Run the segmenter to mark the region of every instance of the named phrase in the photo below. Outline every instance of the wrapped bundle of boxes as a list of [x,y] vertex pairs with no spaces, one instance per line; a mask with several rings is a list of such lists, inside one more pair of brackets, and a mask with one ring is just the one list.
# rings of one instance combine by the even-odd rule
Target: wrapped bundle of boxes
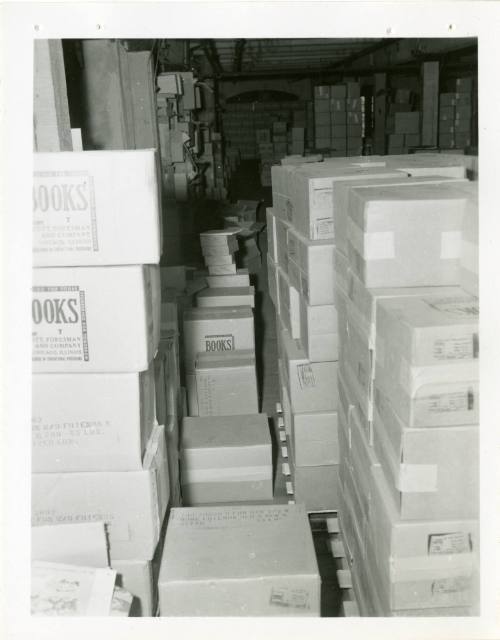
[[472,142],[472,102],[473,82],[473,78],[457,78],[455,85],[455,92],[441,93],[439,101],[439,147],[445,149],[465,149],[471,146]]
[[[466,182],[462,165],[440,167],[429,160],[428,177],[369,180],[341,188],[339,207],[335,209],[336,272],[340,351],[339,384],[339,430],[341,457],[341,496],[340,515],[354,582],[364,615],[471,615],[477,602],[478,537],[478,330],[477,265],[473,228],[477,229],[477,184]],[[393,163],[403,167],[401,158]]]
[[410,148],[419,146],[421,142],[421,112],[413,110],[411,99],[412,98],[411,91],[407,89],[396,89],[394,96],[394,102],[388,106],[386,122],[387,138],[387,153],[391,155],[396,155],[408,153]]
[[358,156],[362,151],[363,123],[362,100],[360,94],[360,86],[358,82],[349,82],[345,84],[316,86],[314,90],[315,144],[316,149],[329,150],[332,157]]
[[155,611],[154,560],[158,557],[160,534],[169,502],[169,482],[165,427],[157,422],[155,396],[155,359],[160,337],[160,284],[158,263],[161,249],[157,168],[154,150],[137,151],[94,151],[35,154],[32,315],[33,405],[32,440],[32,527],[88,522],[104,522],[109,544],[109,562],[121,577],[122,585],[139,599],[141,615],[150,615]]

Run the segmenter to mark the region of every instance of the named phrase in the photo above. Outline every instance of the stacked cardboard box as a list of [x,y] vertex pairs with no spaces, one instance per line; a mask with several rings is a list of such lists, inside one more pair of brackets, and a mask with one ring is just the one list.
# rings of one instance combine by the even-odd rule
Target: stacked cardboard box
[[411,147],[419,146],[421,141],[420,118],[420,111],[412,111],[411,91],[408,89],[396,89],[394,96],[394,100],[389,106],[387,114],[386,127],[388,132],[387,139],[387,153],[391,155],[403,154],[408,153]]
[[362,107],[359,83],[350,81],[345,84],[341,84],[329,86],[316,86],[314,90],[315,130],[315,147],[319,149],[329,149],[331,157],[340,157],[361,155],[362,147],[363,124],[362,119]]
[[[474,192],[464,180],[419,177],[396,181],[376,180],[348,185],[336,211],[335,224],[347,229],[347,244],[336,248],[337,297],[340,349],[339,378],[339,435],[341,459],[341,522],[350,558],[354,584],[370,615],[469,615],[477,599],[478,528],[477,523],[478,474],[477,300],[459,288],[463,230],[466,211],[474,211]],[[421,255],[432,268],[422,268]],[[401,167],[401,159],[391,161]],[[428,213],[434,218],[429,226]]]
[[347,90],[346,109],[347,133],[347,156],[360,156],[362,153],[362,141],[364,133],[364,125],[362,105],[362,98],[360,92],[360,83],[349,81],[346,86]]
[[[33,411],[32,434],[32,525],[102,521],[107,526],[111,566],[117,569],[127,584],[129,573],[138,570],[149,575],[169,500],[169,483],[165,428],[156,421],[154,360],[160,337],[160,282],[158,270],[161,248],[158,191],[154,151],[88,152],[35,154],[34,182],[34,256],[32,315]],[[150,580],[141,591],[149,593],[142,606],[142,614],[151,616],[155,599]]]
[[439,147],[446,149],[464,149],[472,145],[472,101],[473,81],[472,76],[468,78],[457,78],[455,85],[455,92],[440,93],[439,110]]

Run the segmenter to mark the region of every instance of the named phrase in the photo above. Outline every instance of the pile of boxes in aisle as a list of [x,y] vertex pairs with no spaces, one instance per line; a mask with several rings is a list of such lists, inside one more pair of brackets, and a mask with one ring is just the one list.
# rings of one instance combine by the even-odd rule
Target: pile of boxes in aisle
[[446,149],[465,149],[471,146],[472,142],[472,111],[473,77],[455,79],[455,92],[441,93],[439,99],[439,147]]
[[391,155],[396,155],[408,153],[410,148],[419,146],[421,142],[420,127],[421,112],[412,110],[411,93],[410,89],[395,89],[394,102],[390,104],[387,113],[386,121],[387,141],[387,153]]
[[305,147],[305,131],[304,127],[298,127],[294,126],[287,130],[287,123],[283,121],[275,121],[272,126],[272,131],[269,129],[256,129],[256,135],[260,165],[260,177],[262,186],[271,186],[271,165],[279,163],[282,158],[289,154],[300,156],[304,155]]
[[362,139],[364,134],[362,102],[359,83],[350,81],[344,84],[339,84],[330,86],[324,85],[314,87],[315,148],[321,150],[329,150],[331,157],[359,156],[362,151]]
[[[156,574],[161,553],[160,537],[171,494],[165,422],[156,419],[159,409],[154,398],[162,396],[155,375],[155,362],[160,336],[160,287],[159,264],[161,249],[159,197],[155,151],[138,151],[94,151],[35,154],[34,197],[32,332],[33,390],[32,423],[32,521],[34,538],[45,536],[52,540],[32,559],[45,563],[68,563],[105,569],[109,562],[123,586],[138,599],[138,615],[153,615],[156,604]],[[76,535],[72,529],[100,522],[103,537],[105,525],[109,548],[96,556],[68,548],[67,540]],[[46,564],[36,570],[43,583],[49,570]],[[177,382],[168,378],[166,387]]]
[[[470,615],[477,600],[478,543],[478,332],[477,257],[469,272],[477,285],[471,288],[461,276],[465,219],[477,228],[477,185],[464,180],[464,168],[457,162],[453,177],[419,177],[396,180],[379,179],[353,183],[345,189],[342,205],[335,211],[336,279],[346,285],[337,289],[340,353],[339,375],[341,459],[341,521],[352,566],[351,572],[366,615]],[[440,168],[430,165],[430,170],[439,175]]]
[[[301,461],[327,463],[311,456],[313,448],[322,454],[328,450],[335,432],[340,481],[324,480],[330,500],[326,507],[338,509],[356,591],[365,615],[469,615],[477,602],[478,542],[478,317],[477,184],[466,181],[462,156],[419,155],[333,160],[316,164],[273,168],[273,209],[268,211],[269,257],[269,290],[279,314],[278,324],[288,328],[280,330],[285,422],[290,424],[296,474]],[[311,386],[328,391],[336,418],[319,430],[320,415],[307,414],[297,424],[297,407],[290,395],[297,387],[302,394]],[[335,358],[335,381],[326,381],[317,361]],[[334,261],[333,279],[328,269]],[[315,402],[316,412],[323,406]]]
[[250,284],[248,271],[237,269],[234,255],[238,249],[237,228],[202,232],[200,238],[204,259],[208,270],[207,287],[198,292],[195,306],[184,313],[184,345],[185,371],[188,394],[189,417],[184,418],[182,426],[181,460],[183,504],[194,505],[273,500],[271,442],[267,416],[259,413],[259,405],[256,368],[254,328],[254,289]]

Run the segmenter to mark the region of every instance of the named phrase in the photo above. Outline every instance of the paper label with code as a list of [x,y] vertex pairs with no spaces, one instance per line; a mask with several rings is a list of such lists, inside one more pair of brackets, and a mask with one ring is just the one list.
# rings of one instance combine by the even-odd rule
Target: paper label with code
[[427,305],[443,313],[445,313],[454,317],[479,317],[479,302],[477,298],[471,297],[449,297],[451,298],[429,299],[423,300]]
[[332,237],[334,232],[333,222],[333,218],[326,218],[322,219],[319,219],[314,222],[314,237],[318,239],[328,239]]
[[299,383],[302,389],[309,388],[315,388],[316,384],[314,372],[310,364],[297,365],[297,371]]
[[479,358],[479,343],[478,334],[476,333],[471,336],[466,336],[436,339],[433,344],[433,358],[438,361],[443,360],[458,360]]
[[432,594],[448,594],[465,592],[471,589],[471,578],[467,576],[460,576],[456,577],[445,578],[434,581],[431,586]]
[[300,609],[309,609],[309,593],[304,589],[277,588],[273,587],[271,591],[270,604],[273,605],[283,607],[290,607]]
[[472,542],[470,534],[463,532],[454,532],[456,533],[438,534],[432,534],[429,536],[428,551],[429,555],[450,554],[455,554],[468,553],[472,551]]
[[417,399],[416,404],[418,408],[425,408],[429,414],[433,414],[454,413],[459,412],[472,411],[475,407],[475,397],[474,390],[472,388],[461,391],[438,394],[434,394],[426,397]]

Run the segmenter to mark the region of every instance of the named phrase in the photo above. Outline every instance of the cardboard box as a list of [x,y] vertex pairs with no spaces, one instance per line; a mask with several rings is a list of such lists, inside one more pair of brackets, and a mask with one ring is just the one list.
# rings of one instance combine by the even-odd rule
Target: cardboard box
[[348,239],[348,253],[351,266],[367,287],[388,287],[454,285],[459,283],[459,265],[462,223],[465,207],[465,198],[452,185],[436,184],[392,186],[352,189],[349,202]]
[[332,240],[326,240],[312,241],[290,227],[287,231],[288,274],[290,281],[310,305],[321,305],[333,303],[334,299],[335,276],[334,271],[334,245]]
[[142,460],[153,426],[155,415],[154,378],[153,369],[151,366],[146,372],[125,374],[34,374],[32,380],[32,472],[122,471],[142,469]]
[[[172,510],[166,538],[159,583],[160,616],[320,616],[320,580],[311,532],[305,509],[299,505],[260,506],[185,508]],[[252,549],[249,554],[248,540],[252,540]],[[212,550],[208,556],[205,549]]]
[[228,246],[232,239],[239,230],[239,228],[232,227],[224,229],[211,230],[200,233],[200,241],[202,248],[217,246],[221,247]]
[[90,567],[108,567],[108,559],[107,540],[104,522],[85,522],[77,524],[62,524],[31,527],[31,561],[44,561]]
[[295,500],[298,505],[303,505],[308,512],[329,511],[337,511],[339,507],[340,481],[339,480],[339,465],[324,465],[322,466],[309,466],[295,467],[293,478],[294,494]]
[[339,356],[339,351],[338,320],[336,310],[334,304],[312,306],[308,305],[303,297],[299,295],[300,323],[300,338],[301,344],[310,360],[316,362],[338,360]]
[[478,523],[472,519],[429,519],[409,521],[402,521],[397,512],[381,468],[372,468],[373,504],[367,529],[369,533],[367,555],[374,563],[380,592],[392,610],[428,608],[471,605],[478,599],[477,582],[479,544]]
[[324,135],[325,127],[329,129],[330,127],[331,116],[329,111],[322,111],[315,114],[315,130],[319,136]]
[[227,241],[227,244],[218,244],[214,245],[210,244],[202,246],[202,254],[205,258],[210,257],[227,256],[235,253],[238,249],[238,242],[236,236],[230,236]]
[[362,121],[361,112],[355,111],[348,111],[347,114],[347,123],[348,127],[353,127],[354,125],[358,125],[359,127],[359,134],[353,134],[356,135],[361,135],[361,123]]
[[196,354],[202,352],[224,352],[245,349],[255,350],[254,333],[254,320],[252,311],[249,307],[227,308],[200,308],[187,310],[184,315],[184,351],[186,372],[194,374]]
[[318,99],[330,98],[330,94],[331,88],[330,86],[322,85],[320,86],[315,86],[314,89],[314,94],[315,104]]
[[277,264],[273,262],[269,254],[268,253],[267,260],[267,264],[268,286],[269,295],[274,306],[275,311],[279,316],[279,281],[278,270],[279,268]]
[[222,265],[233,265],[235,262],[234,256],[230,253],[226,254],[217,253],[216,255],[204,256],[204,261],[207,266],[210,267]]
[[253,286],[246,287],[210,287],[198,293],[196,298],[198,307],[202,308],[207,307],[218,307],[245,306],[254,307],[255,291]]
[[330,101],[329,97],[324,99],[318,99],[314,101],[314,112],[315,118],[317,117],[318,113],[329,113],[330,109]]
[[455,113],[456,107],[452,105],[448,106],[442,104],[439,109],[439,117],[440,123],[445,122],[453,122],[455,119]]
[[347,138],[347,126],[344,118],[344,124],[341,120],[339,121],[336,117],[334,120],[332,116],[332,122],[331,131],[332,139],[339,139],[341,140]]
[[283,355],[283,372],[293,412],[324,411],[338,410],[338,393],[337,384],[338,362],[311,362],[307,357],[305,352],[297,342],[292,339],[286,330],[281,330],[278,337]]
[[241,414],[236,417],[231,415],[216,417],[184,418],[182,430],[181,461],[183,501],[186,506],[194,506],[203,504],[241,502],[264,500],[273,500],[273,475],[271,438],[266,414],[254,414]]
[[338,415],[336,411],[292,413],[292,438],[293,458],[295,467],[332,465],[340,463],[338,431]]
[[156,426],[151,436],[143,463],[143,469],[139,471],[52,473],[37,473],[32,475],[32,526],[52,524],[102,521],[107,525],[111,561],[135,559],[151,560],[158,542],[162,523],[167,507],[169,498],[168,475],[164,427]]
[[204,276],[209,287],[213,288],[228,287],[246,287],[250,286],[250,281],[248,269],[237,269],[236,274],[224,275],[210,275]]
[[222,265],[209,265],[208,270],[210,275],[233,275],[237,273],[237,268],[235,263],[230,264]]
[[425,428],[406,428],[396,415],[389,400],[379,392],[376,397],[373,425],[375,450],[382,465],[394,503],[403,519],[477,518],[479,501],[479,431],[477,425],[470,426]]
[[329,134],[325,137],[321,137],[317,135],[316,134],[315,141],[315,148],[318,149],[325,150],[330,148],[331,139]]
[[146,370],[152,360],[158,345],[154,342],[153,319],[153,301],[151,275],[148,266],[43,268],[33,270],[32,305],[32,360],[34,372],[61,373],[134,372]]
[[453,297],[438,295],[434,297],[393,299],[381,301],[377,308],[377,328],[375,385],[384,395],[388,396],[397,415],[407,426],[426,427],[477,424],[479,417],[479,340],[478,327],[479,307],[477,298],[465,294]]
[[255,354],[253,350],[236,350],[231,352],[221,353],[201,353],[197,354],[195,365],[195,371],[198,407],[198,416],[220,416],[258,413],[258,399],[255,363]]
[[348,82],[347,83],[347,96],[349,99],[358,98],[360,97],[360,83],[358,82],[354,82],[350,81]]
[[354,111],[361,112],[361,98],[357,98],[351,97],[353,98],[347,98],[346,101],[346,107],[347,111],[356,112]]
[[404,146],[406,147],[410,147],[419,146],[421,142],[420,134],[405,134],[404,139],[405,143]]
[[325,114],[326,118],[324,124],[320,124],[316,123],[315,128],[315,135],[317,139],[327,139],[331,137],[331,129],[330,118],[328,113]]
[[299,293],[293,286],[285,273],[278,266],[279,312],[280,318],[293,339],[300,339],[301,330],[300,325],[300,312]]
[[139,560],[118,560],[113,562],[112,567],[117,573],[117,582],[130,593],[134,596],[134,605],[133,610],[136,617],[150,617],[155,616],[155,610],[157,599],[156,585],[153,579],[153,567],[151,561]]
[[399,112],[394,114],[395,124],[395,128],[394,132],[397,134],[416,134],[420,132],[420,111],[415,111],[413,112],[403,113]]
[[471,182],[463,185],[468,190],[467,207],[465,213],[463,224],[462,245],[460,259],[460,283],[462,288],[471,295],[479,296],[479,237],[478,218],[479,214],[478,205],[478,182]]
[[346,105],[346,100],[344,99],[330,99],[330,110],[331,112],[335,112],[341,114],[343,111],[344,115],[344,119],[345,119]]
[[288,272],[288,232],[290,225],[287,221],[280,218],[276,218],[276,229],[277,251],[277,262],[281,269],[286,273]]
[[269,144],[271,141],[271,131],[268,129],[257,129],[256,132],[256,139],[258,144]]
[[45,153],[34,153],[33,212],[33,265],[37,267],[148,264],[159,264],[161,252],[161,238],[156,156],[154,150],[135,150],[131,151],[96,151]]

